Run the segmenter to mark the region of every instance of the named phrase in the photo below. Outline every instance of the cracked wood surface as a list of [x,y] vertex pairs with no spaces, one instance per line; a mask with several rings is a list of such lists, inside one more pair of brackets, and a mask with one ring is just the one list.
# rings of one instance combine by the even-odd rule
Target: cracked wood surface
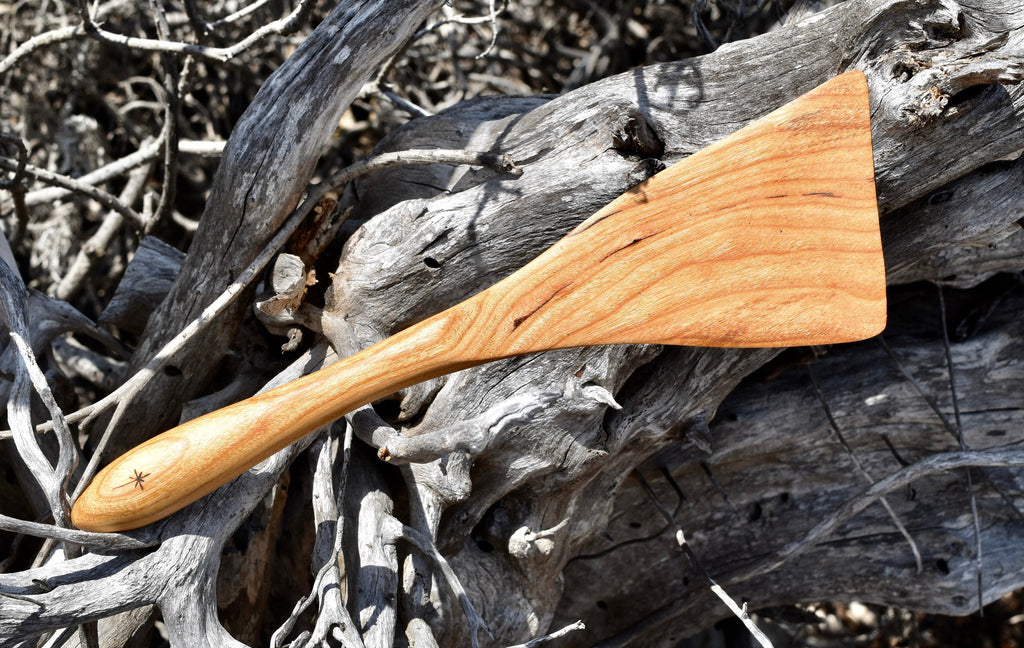
[[[815,371],[834,420],[875,479],[893,471],[899,463],[881,436],[886,433],[905,461],[957,445],[908,375],[952,417],[933,295],[900,283],[951,277],[972,285],[995,272],[1021,272],[1020,189],[1024,94],[1019,82],[1024,9],[1019,1],[852,0],[807,20],[692,60],[653,66],[598,82],[559,97],[484,98],[396,130],[381,148],[466,146],[509,153],[525,170],[514,186],[487,172],[448,167],[391,171],[364,178],[346,198],[361,229],[351,236],[333,281],[323,328],[340,355],[350,354],[508,274],[649,172],[648,157],[673,163],[847,68],[863,69],[871,89],[876,174],[893,302],[888,340],[906,376],[873,346],[833,348]],[[399,432],[448,442],[442,432],[518,395],[556,391],[564,396],[525,425],[499,428],[483,451],[456,451],[402,467],[399,491],[409,525],[433,535],[496,636],[495,645],[519,641],[564,619],[584,618],[588,631],[562,639],[564,645],[651,646],[689,633],[725,614],[668,549],[670,538],[625,542],[655,527],[631,515],[646,503],[630,476],[637,466],[670,505],[675,492],[659,479],[661,465],[672,472],[687,498],[679,517],[707,569],[735,596],[758,606],[818,598],[853,598],[960,613],[976,607],[972,530],[960,472],[938,474],[913,485],[914,499],[889,499],[922,554],[924,571],[916,574],[908,543],[875,507],[767,576],[747,580],[746,575],[866,486],[832,431],[821,402],[798,367],[785,371],[775,351],[616,346],[565,350],[494,363],[405,392],[386,423],[371,407],[346,417],[359,436],[379,448]],[[0,598],[0,639],[9,643],[73,623],[156,603],[180,646],[233,645],[215,618],[208,581],[233,530],[273,492],[281,472],[303,448],[294,446],[144,535],[163,543],[152,549],[87,555],[22,573],[0,575],[0,590],[26,598]],[[967,337],[951,346],[967,441],[971,448],[1012,448],[1021,440],[1019,295],[992,314],[963,312]],[[983,598],[990,601],[1021,584],[1019,515],[1005,502],[1020,500],[1019,472],[988,469],[976,484],[982,518]],[[401,560],[401,579],[377,579],[380,589],[361,598],[416,612],[409,631],[427,619],[441,645],[466,645],[464,622],[442,590],[435,599],[423,566]],[[375,541],[370,528],[352,530],[344,556],[358,556],[355,543]],[[354,561],[343,568],[349,588],[368,582]],[[322,345],[293,375],[324,363]],[[357,486],[338,496],[356,504],[367,494]],[[217,246],[214,263],[233,262]],[[227,268],[217,264],[210,276],[227,276]]]

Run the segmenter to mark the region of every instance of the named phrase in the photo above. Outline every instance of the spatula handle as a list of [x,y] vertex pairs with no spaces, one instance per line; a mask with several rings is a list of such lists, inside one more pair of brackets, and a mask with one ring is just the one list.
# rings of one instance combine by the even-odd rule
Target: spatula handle
[[126,453],[104,468],[74,505],[71,519],[78,528],[93,531],[115,531],[135,528],[160,519],[197,500],[294,441],[357,408],[413,384],[477,363],[459,361],[459,352],[449,348],[466,323],[466,308],[455,307],[341,361],[284,385],[197,418],[157,436]]

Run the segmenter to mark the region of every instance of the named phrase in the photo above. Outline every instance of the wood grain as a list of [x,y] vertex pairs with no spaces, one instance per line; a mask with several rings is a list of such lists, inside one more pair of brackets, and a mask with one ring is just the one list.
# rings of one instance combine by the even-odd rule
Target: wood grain
[[158,520],[205,495],[278,450],[357,407],[423,380],[495,359],[549,349],[601,344],[648,343],[708,346],[769,347],[838,343],[868,338],[884,329],[886,308],[884,269],[878,230],[867,87],[861,72],[848,72],[649,179],[606,206],[525,267],[485,291],[366,350],[291,383],[181,425],[138,446],[103,469],[75,505],[71,517],[79,528],[96,531],[128,530]]

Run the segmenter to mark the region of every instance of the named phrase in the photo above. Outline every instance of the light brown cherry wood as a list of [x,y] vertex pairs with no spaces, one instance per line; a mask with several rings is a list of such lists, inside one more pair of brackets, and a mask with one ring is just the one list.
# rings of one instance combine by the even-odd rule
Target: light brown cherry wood
[[495,359],[549,349],[613,343],[655,343],[698,346],[767,347],[839,343],[872,337],[884,328],[886,315],[885,282],[874,187],[867,87],[862,73],[849,71],[726,138],[663,171],[610,203],[525,267],[481,293],[370,348],[305,377],[181,425],[129,451],[101,471],[73,507],[72,521],[82,529],[100,531],[128,530],[157,520],[204,496],[278,450],[357,407],[424,380]]

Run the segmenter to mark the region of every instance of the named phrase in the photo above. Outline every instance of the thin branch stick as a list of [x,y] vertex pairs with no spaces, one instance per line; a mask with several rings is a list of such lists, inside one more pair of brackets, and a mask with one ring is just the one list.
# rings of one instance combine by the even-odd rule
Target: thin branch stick
[[[195,4],[195,0],[184,0],[183,3],[186,15],[196,35],[196,40],[201,44],[207,42],[209,35],[212,30],[211,26],[200,14],[198,9]],[[253,4],[260,5],[260,1]]]
[[5,74],[20,62],[24,58],[38,49],[84,36],[85,32],[81,24],[56,29],[39,34],[22,43],[0,62],[0,76]]
[[45,644],[36,644],[41,648],[60,648],[66,645],[73,635],[78,635],[78,645],[87,648],[98,648],[98,644],[91,644],[85,643],[86,639],[86,635],[84,628],[88,625],[95,627],[96,622],[90,622],[82,626],[74,627],[68,627],[55,632],[51,633]]
[[[10,179],[4,178],[0,183],[0,188],[6,189],[11,193],[13,202],[16,219],[15,231],[11,237],[10,246],[17,247],[23,239],[29,218],[25,197],[26,195],[24,181],[28,152],[25,143],[18,137],[5,133],[0,133],[0,141],[6,146],[14,148],[17,156],[17,166]],[[11,267],[15,270],[15,264],[10,262]]]
[[449,24],[474,25],[487,23],[493,21],[493,15],[489,10],[488,15],[480,16],[467,16],[464,14],[456,14],[448,15],[425,26],[414,34],[412,40],[416,40],[431,32],[436,30],[442,26]]
[[183,154],[214,158],[222,156],[226,141],[222,140],[215,141],[195,140],[181,139],[178,144],[179,153]]
[[32,428],[30,409],[31,385],[25,371],[17,371],[7,404],[7,416],[18,454],[34,478],[46,498],[47,503],[55,520],[60,518],[65,507],[61,501],[60,494],[50,487],[52,484],[51,475],[53,468],[39,446],[34,434],[26,434],[24,430]]
[[908,380],[929,407],[936,415],[950,434],[956,439],[958,439],[958,435],[955,427],[941,410],[933,398],[929,395],[920,382],[905,369],[899,361],[894,352],[881,334],[875,338],[888,356],[893,367],[907,380]]
[[480,166],[492,168],[499,172],[515,176],[521,175],[521,171],[508,155],[452,149],[414,150],[384,153],[354,164],[331,176],[315,186],[308,196],[304,204],[313,200],[314,205],[325,195],[361,175],[396,166],[406,165],[437,164]]
[[[312,645],[328,645],[327,637],[331,629],[341,625],[340,629],[334,634],[346,648],[363,648],[362,638],[356,630],[357,626],[352,618],[343,598],[341,586],[342,576],[339,563],[341,559],[345,533],[345,516],[340,514],[344,504],[351,461],[353,434],[352,426],[344,422],[345,431],[341,449],[341,465],[338,470],[339,478],[333,501],[333,515],[335,519],[333,544],[330,559],[320,571],[321,574],[330,575],[334,585],[317,595],[321,601],[321,611],[311,635]],[[328,465],[328,477],[334,474],[333,466]],[[328,440],[323,441],[330,457]],[[333,426],[333,430],[337,430],[337,426]]]
[[[98,185],[125,174],[159,157],[164,148],[166,140],[166,128],[156,139],[143,143],[138,150],[73,180],[80,185]],[[76,188],[56,185],[25,193],[22,202],[24,206],[30,207],[42,204],[47,204],[61,199],[75,192]],[[181,140],[178,144],[179,153],[207,157],[221,157],[226,141]],[[0,203],[0,208],[6,209],[17,208],[17,201],[7,200]],[[10,163],[0,158],[0,166],[10,171]],[[142,227],[144,223],[138,222],[135,227]]]
[[962,451],[967,449],[964,439],[957,393],[955,383],[954,367],[950,345],[946,320],[946,310],[943,289],[940,284],[936,284],[937,293],[940,312],[940,320],[944,353],[947,367],[951,400],[954,412],[954,424],[958,442]]
[[[290,14],[259,28],[241,41],[227,48],[209,47],[196,44],[126,36],[102,29],[90,16],[87,8],[79,12],[83,20],[79,24],[49,31],[35,36],[20,45],[0,62],[0,76],[12,69],[22,59],[38,49],[62,42],[87,36],[108,44],[139,50],[180,55],[190,55],[225,63],[273,34],[287,35],[293,32],[306,21],[316,4],[314,0],[301,0]],[[215,28],[234,21],[256,9],[247,7],[209,26]],[[79,7],[87,7],[83,1]]]
[[746,611],[746,605],[739,606],[711,576],[701,564],[697,556],[687,543],[684,531],[676,521],[673,515],[664,505],[656,495],[644,477],[638,472],[634,472],[642,488],[668,523],[675,531],[675,539],[678,545],[683,551],[693,568],[700,574],[714,594],[720,598],[727,607],[742,623],[763,648],[773,648],[769,639],[757,626]]
[[405,111],[415,118],[430,116],[432,112],[399,95],[393,91],[390,85],[382,81],[378,81],[376,88],[377,91],[397,108]]
[[[69,526],[70,510],[67,495],[67,483],[78,460],[78,456],[65,421],[51,394],[45,378],[35,361],[34,355],[25,339],[30,336],[27,312],[28,293],[20,278],[4,263],[0,263],[0,307],[21,361],[21,368],[17,370],[7,405],[8,417],[17,450],[45,496],[53,518],[59,526]],[[33,386],[50,411],[58,441],[59,451],[57,466],[52,466],[39,444],[34,432],[30,408],[31,391]]]
[[[82,285],[88,277],[96,260],[108,250],[113,239],[119,233],[124,222],[123,216],[119,212],[111,211],[106,216],[100,226],[81,247],[74,260],[54,290],[54,296],[58,299],[67,301],[73,299],[81,289]],[[142,192],[151,171],[151,167],[141,167],[132,171],[126,184],[118,198],[127,204],[132,204]]]
[[138,538],[119,533],[96,533],[19,519],[0,514],[0,529],[14,533],[53,539],[69,543],[106,550],[131,550],[140,549],[156,545],[158,541],[154,538]]
[[209,47],[195,44],[154,39],[131,37],[104,30],[89,17],[87,12],[81,12],[83,21],[81,27],[86,35],[102,42],[131,49],[148,51],[158,53],[195,56],[225,63],[272,34],[289,34],[305,21],[315,4],[314,0],[301,0],[289,15],[261,27],[239,42],[227,48]]
[[341,625],[341,630],[336,634],[345,648],[363,648],[363,644],[343,599],[341,584],[342,579],[339,566],[344,534],[344,517],[339,512],[343,502],[351,453],[352,427],[346,424],[342,452],[342,463],[339,483],[336,492],[317,492],[322,491],[333,491],[332,485],[334,471],[332,457],[333,434],[320,436],[311,450],[316,458],[314,469],[314,509],[318,540],[322,538],[320,529],[333,526],[333,536],[327,559],[317,572],[311,592],[296,603],[290,616],[272,635],[271,648],[279,648],[307,608],[315,602],[320,601],[319,612],[313,632],[308,634],[306,645],[327,645],[327,635],[334,626]]
[[221,62],[227,62],[245,48],[238,49],[238,45],[228,48],[209,47],[188,43],[127,36],[102,29],[94,22],[89,20],[80,27],[87,36],[104,43],[130,49],[169,54],[190,55]]
[[487,17],[488,22],[490,22],[492,31],[490,43],[481,53],[476,56],[477,59],[482,59],[491,53],[496,45],[499,31],[498,20],[499,14],[504,12],[507,6],[507,0],[504,0],[500,9],[497,8],[495,0],[489,0],[489,13]]
[[[177,188],[178,162],[178,124],[180,108],[180,94],[178,61],[171,55],[165,54],[160,57],[163,69],[164,121],[160,138],[164,141],[163,180],[159,202],[145,226],[145,233],[151,233],[153,228],[165,220],[172,210]],[[170,30],[161,0],[149,0],[158,36],[165,41],[170,39]],[[192,57],[187,57],[183,65],[187,68],[191,67]]]
[[[911,384],[922,399],[935,414],[949,434],[960,444],[962,443],[965,450],[970,449],[956,427],[942,411],[935,399],[927,392],[922,384],[911,374],[907,371],[897,357],[895,353],[882,336],[876,336],[877,341],[889,358],[892,366]],[[1019,517],[1024,518],[1024,513],[1011,496],[994,480],[989,477],[988,483],[1000,496],[1009,508]],[[883,437],[892,452],[896,455],[890,441]],[[897,461],[906,466],[907,462],[897,455]]]
[[[121,418],[127,406],[127,400],[120,400],[116,402],[114,411],[92,453],[79,481],[76,486],[71,498],[75,502],[98,471],[106,453],[106,449],[110,442]],[[82,428],[87,425],[91,418],[87,418],[82,421]]]
[[[818,381],[812,364],[807,364],[806,369],[814,390],[818,397],[830,426],[847,454],[853,462],[860,475],[870,484],[875,481],[864,467],[859,458],[847,442],[842,433]],[[880,497],[879,501],[896,527],[906,540],[914,556],[918,575],[923,572],[923,564],[921,555],[916,543],[885,497]]]
[[[746,605],[740,606],[729,596],[721,586],[716,583],[712,583],[710,587],[711,591],[719,597],[736,617],[740,620],[759,644],[765,648],[773,648],[773,645],[769,639],[757,626],[747,612]],[[677,533],[677,542],[681,545],[685,545],[685,539],[681,531]]]
[[542,644],[565,636],[572,632],[583,630],[585,629],[585,625],[582,620],[578,620],[560,629],[546,635],[534,638],[524,643],[509,646],[506,648],[534,648]]
[[[300,25],[306,22],[316,5],[315,0],[300,0],[291,14],[259,28],[249,36],[227,50],[228,56],[232,58],[245,51],[260,41],[274,34],[287,35],[297,30]],[[213,27],[219,26],[220,20]]]
[[[97,185],[125,174],[159,156],[163,145],[163,139],[159,138],[143,145],[136,151],[99,168],[76,179],[77,183],[88,185]],[[37,205],[51,203],[67,196],[78,189],[59,186],[55,186],[29,192],[25,196],[25,204],[30,207]],[[9,203],[5,201],[1,206],[5,209],[9,208]]]
[[[318,435],[308,451],[316,459],[312,469],[313,485],[312,499],[316,536],[313,552],[313,567],[315,567],[320,553],[318,549],[323,543],[330,542],[331,546],[330,552],[317,571],[310,593],[302,597],[293,607],[291,614],[273,633],[271,639],[271,648],[280,648],[289,634],[293,631],[301,616],[314,602],[320,601],[320,612],[317,621],[324,616],[325,598],[332,595],[338,582],[335,578],[338,564],[338,553],[332,549],[339,548],[339,540],[342,535],[337,525],[341,522],[333,489],[333,465],[332,458],[333,435]],[[332,581],[326,591],[324,582],[329,575]]]
[[799,539],[786,545],[777,554],[777,559],[743,575],[744,580],[769,573],[808,549],[871,505],[882,495],[904,487],[916,480],[933,473],[967,467],[1024,467],[1024,450],[1018,449],[989,450],[939,453],[914,463],[880,480],[843,504]]
[[[940,312],[939,316],[941,327],[943,345],[949,382],[949,388],[954,414],[955,429],[960,450],[964,452],[967,448],[964,438],[958,398],[956,387],[955,373],[946,320],[946,310],[942,284],[936,284]],[[966,484],[970,503],[975,542],[976,581],[978,600],[978,613],[983,616],[983,571],[981,529],[971,467],[965,467]]]
[[233,13],[216,20],[212,23],[207,23],[210,29],[214,30],[218,28],[235,22],[257,11],[270,3],[273,0],[258,0]]
[[[31,165],[25,165],[25,172],[40,181],[74,192],[84,195],[119,213],[138,227],[141,228],[145,226],[145,222],[141,215],[120,201],[117,197],[82,180],[59,174]],[[0,168],[11,171],[16,170],[16,165],[5,159],[0,157]]]
[[[53,511],[55,520],[60,527],[69,526],[69,512],[66,494],[71,475],[79,460],[78,452],[62,412],[55,400],[44,375],[36,361],[31,347],[18,331],[11,330],[10,336],[17,348],[24,367],[34,389],[50,415],[58,444],[58,455],[57,464],[51,474],[52,483],[50,488],[56,491],[56,496],[51,500],[59,503],[59,507]],[[35,436],[30,431],[28,436]]]
[[[342,553],[345,517],[340,514],[346,490],[352,442],[352,426],[345,424],[345,432],[342,444],[338,486],[334,489],[334,433],[319,436],[311,450],[316,458],[313,478],[315,523],[317,530],[317,543],[330,541],[331,545],[326,559],[318,571],[310,594],[297,603],[290,617],[273,635],[272,647],[277,648],[292,629],[303,611],[315,601],[319,601],[319,611],[313,631],[309,635],[308,644],[313,645],[327,645],[327,638],[333,628],[341,628],[334,634],[346,648],[363,648],[363,643],[342,597],[342,577],[339,563]],[[333,538],[324,537],[331,531],[321,533],[321,529],[332,529]],[[319,552],[314,551],[314,562],[320,558]]]
[[385,524],[389,530],[397,538],[401,538],[411,543],[432,560],[435,566],[441,573],[452,592],[459,601],[470,627],[471,644],[473,648],[479,648],[478,634],[481,627],[493,639],[493,635],[482,617],[477,613],[457,576],[448,562],[428,537],[411,527],[402,524],[395,517],[387,516]]

